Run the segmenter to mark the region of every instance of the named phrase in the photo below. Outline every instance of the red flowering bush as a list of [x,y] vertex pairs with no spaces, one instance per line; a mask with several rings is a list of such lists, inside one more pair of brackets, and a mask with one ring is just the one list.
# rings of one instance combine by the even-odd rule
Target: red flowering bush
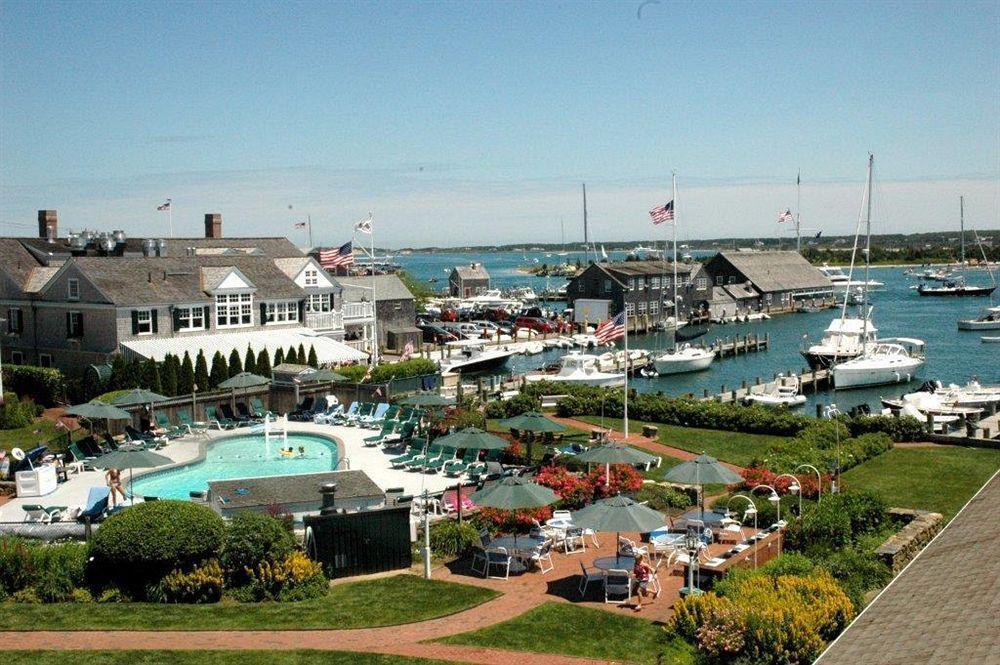
[[587,478],[560,465],[551,465],[540,470],[535,479],[537,483],[551,489],[560,496],[560,508],[577,509],[582,507],[593,498],[594,492],[593,484]]
[[594,488],[594,497],[601,498],[616,495],[620,493],[632,493],[638,491],[642,486],[643,479],[640,473],[632,466],[620,464],[610,465],[610,480],[609,484],[606,473],[607,467],[603,465],[597,465],[588,475],[588,479]]
[[500,434],[500,438],[511,438],[509,445],[501,452],[501,462],[511,464],[520,463],[522,460],[522,445],[520,441],[512,438],[508,435]]
[[543,523],[552,517],[552,507],[543,507],[536,509],[507,510],[488,508],[482,508],[476,513],[474,519],[487,528],[492,533],[527,533],[533,526],[533,519]]
[[[787,474],[779,478],[777,474],[761,467],[749,467],[744,470],[743,475],[744,480],[740,488],[749,491],[759,485],[769,485],[775,488],[780,495],[790,494],[789,489],[793,481]],[[819,488],[815,474],[811,473],[797,476],[804,498],[813,499],[817,497]],[[832,479],[828,474],[822,477],[823,486],[829,488]]]

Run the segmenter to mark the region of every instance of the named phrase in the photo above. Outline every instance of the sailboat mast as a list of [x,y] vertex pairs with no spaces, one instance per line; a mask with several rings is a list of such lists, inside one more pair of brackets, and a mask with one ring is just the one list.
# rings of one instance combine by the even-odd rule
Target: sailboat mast
[[677,303],[677,246],[676,242],[677,238],[677,212],[678,208],[677,203],[676,172],[672,173],[672,197],[674,213],[674,218],[671,225],[672,229],[672,241],[673,247],[672,252],[673,274],[673,296],[672,296],[674,323],[674,346],[676,349],[676,333],[679,321],[679,315]]
[[585,251],[589,252],[588,225],[587,210],[586,186],[584,182],[582,185],[583,203],[583,221],[584,241]]
[[796,218],[795,226],[796,230],[796,251],[800,253],[801,249],[800,221],[801,199],[800,189],[801,181],[801,174],[799,170],[797,177],[796,187],[797,189]]
[[964,223],[964,196],[960,196],[960,268],[964,276],[965,262],[965,246]]
[[869,157],[867,185],[866,220],[865,270],[864,282],[862,290],[862,316],[864,317],[863,330],[863,352],[867,355],[867,329],[869,317],[868,314],[868,293],[870,258],[871,220],[872,202],[873,160],[873,154],[869,153]]

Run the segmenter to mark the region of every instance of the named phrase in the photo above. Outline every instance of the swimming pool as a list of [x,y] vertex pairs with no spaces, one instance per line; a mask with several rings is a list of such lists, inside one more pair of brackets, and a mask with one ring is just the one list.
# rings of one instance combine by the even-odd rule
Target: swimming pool
[[[161,471],[155,471],[135,477],[133,493],[137,496],[154,496],[164,499],[188,499],[191,491],[207,491],[208,481],[321,472],[334,470],[338,460],[337,445],[328,438],[313,435],[288,433],[287,443],[272,437],[270,444],[266,445],[263,435],[240,435],[208,443],[204,460]],[[281,455],[281,446],[291,446],[294,452],[292,456]],[[299,447],[305,450],[300,456]]]

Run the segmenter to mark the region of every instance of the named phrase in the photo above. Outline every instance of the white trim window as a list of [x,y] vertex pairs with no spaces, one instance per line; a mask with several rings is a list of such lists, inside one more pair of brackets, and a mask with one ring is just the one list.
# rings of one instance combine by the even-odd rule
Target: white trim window
[[153,334],[152,311],[149,309],[143,309],[141,310],[136,310],[136,334],[141,335]]
[[252,314],[253,300],[252,294],[245,293],[241,294],[219,294],[215,296],[216,306],[216,327],[221,328],[242,327],[251,326],[253,322]]
[[659,301],[649,301],[649,314],[654,317],[659,315]]
[[299,305],[297,301],[283,301],[285,302],[267,303],[265,307],[265,319],[264,324],[291,323],[297,322],[299,317]]
[[628,281],[628,289],[631,290],[635,290],[636,286],[636,278],[634,277],[630,277]]
[[177,309],[177,331],[183,331],[205,330],[205,312],[206,308],[202,306],[196,306],[194,307],[183,307]]
[[704,277],[700,277],[696,279],[696,289],[703,290],[708,288],[708,278]]
[[39,366],[43,367],[48,368],[52,367],[52,358],[51,354],[41,353],[39,356]]
[[306,311],[311,313],[328,312],[332,311],[332,298],[331,294],[310,294],[306,301]]
[[318,270],[314,268],[307,268],[304,272],[304,278],[305,286],[309,287],[310,286],[318,286]]
[[626,316],[635,316],[635,306],[633,302],[627,302],[625,306],[626,312]]
[[612,280],[608,279],[604,279],[603,287],[604,293],[611,293],[612,289]]
[[80,300],[80,294],[79,279],[75,278],[67,278],[67,299],[71,301],[76,301]]
[[658,276],[654,276],[650,278],[650,287],[654,289],[656,289],[660,288],[660,277]]
[[640,301],[638,304],[638,312],[639,316],[644,316],[647,311],[647,301]]
[[715,279],[716,283],[716,286],[723,286],[724,284],[725,277],[722,275],[717,275]]

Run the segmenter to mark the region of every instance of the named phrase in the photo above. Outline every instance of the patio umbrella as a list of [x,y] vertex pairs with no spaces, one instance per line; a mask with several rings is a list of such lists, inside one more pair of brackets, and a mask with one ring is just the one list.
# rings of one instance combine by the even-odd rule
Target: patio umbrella
[[[559,497],[549,488],[525,480],[519,477],[509,476],[490,486],[486,487],[470,495],[469,499],[479,506],[508,510],[513,510],[544,507],[558,501]],[[516,544],[518,534],[514,534]]]
[[653,463],[658,459],[654,456],[624,444],[616,443],[610,443],[598,446],[579,454],[574,457],[575,460],[588,463],[602,463],[606,465],[606,485],[610,485],[610,464],[623,464],[632,465]]
[[[598,532],[616,532],[616,544],[622,531],[636,531],[643,533],[657,529],[666,523],[666,517],[661,513],[624,496],[617,495],[596,502],[572,513],[572,521],[575,526],[593,529]],[[616,546],[616,559],[618,555]]]
[[168,400],[170,398],[142,388],[135,388],[117,396],[110,401],[110,404],[118,406],[127,406],[152,404]]
[[450,406],[456,403],[456,399],[445,397],[436,393],[429,393],[419,392],[403,398],[398,403],[409,406],[422,406],[426,407],[441,406]]
[[148,450],[136,449],[120,449],[101,456],[91,462],[95,467],[106,468],[128,468],[130,473],[129,481],[130,485],[129,492],[131,502],[134,504],[133,483],[133,468],[152,468],[174,463],[171,459]]
[[701,516],[704,517],[704,500],[702,487],[706,484],[722,484],[727,485],[740,482],[744,479],[738,474],[722,464],[716,459],[703,453],[693,460],[682,463],[668,470],[664,477],[667,481],[698,486],[701,498],[700,505]]
[[272,379],[248,372],[241,372],[219,383],[218,388],[231,389],[231,408],[235,409],[235,392],[237,388],[247,389],[261,386],[269,384]]
[[[118,407],[95,399],[89,402],[68,407],[65,411],[66,415],[78,416],[90,420],[131,420],[132,414]],[[93,434],[93,427],[91,427],[91,434]]]
[[[540,412],[533,412],[529,411],[513,417],[499,420],[498,423],[501,427],[534,433],[559,432],[565,431],[567,427],[550,419]],[[527,440],[528,445],[527,450],[528,463],[530,464],[532,439],[530,436]]]
[[436,444],[458,449],[483,449],[501,450],[509,447],[509,441],[474,427],[470,427],[435,439]]
[[349,381],[349,378],[330,369],[326,368],[321,368],[314,371],[302,374],[298,378],[304,382],[340,382]]

